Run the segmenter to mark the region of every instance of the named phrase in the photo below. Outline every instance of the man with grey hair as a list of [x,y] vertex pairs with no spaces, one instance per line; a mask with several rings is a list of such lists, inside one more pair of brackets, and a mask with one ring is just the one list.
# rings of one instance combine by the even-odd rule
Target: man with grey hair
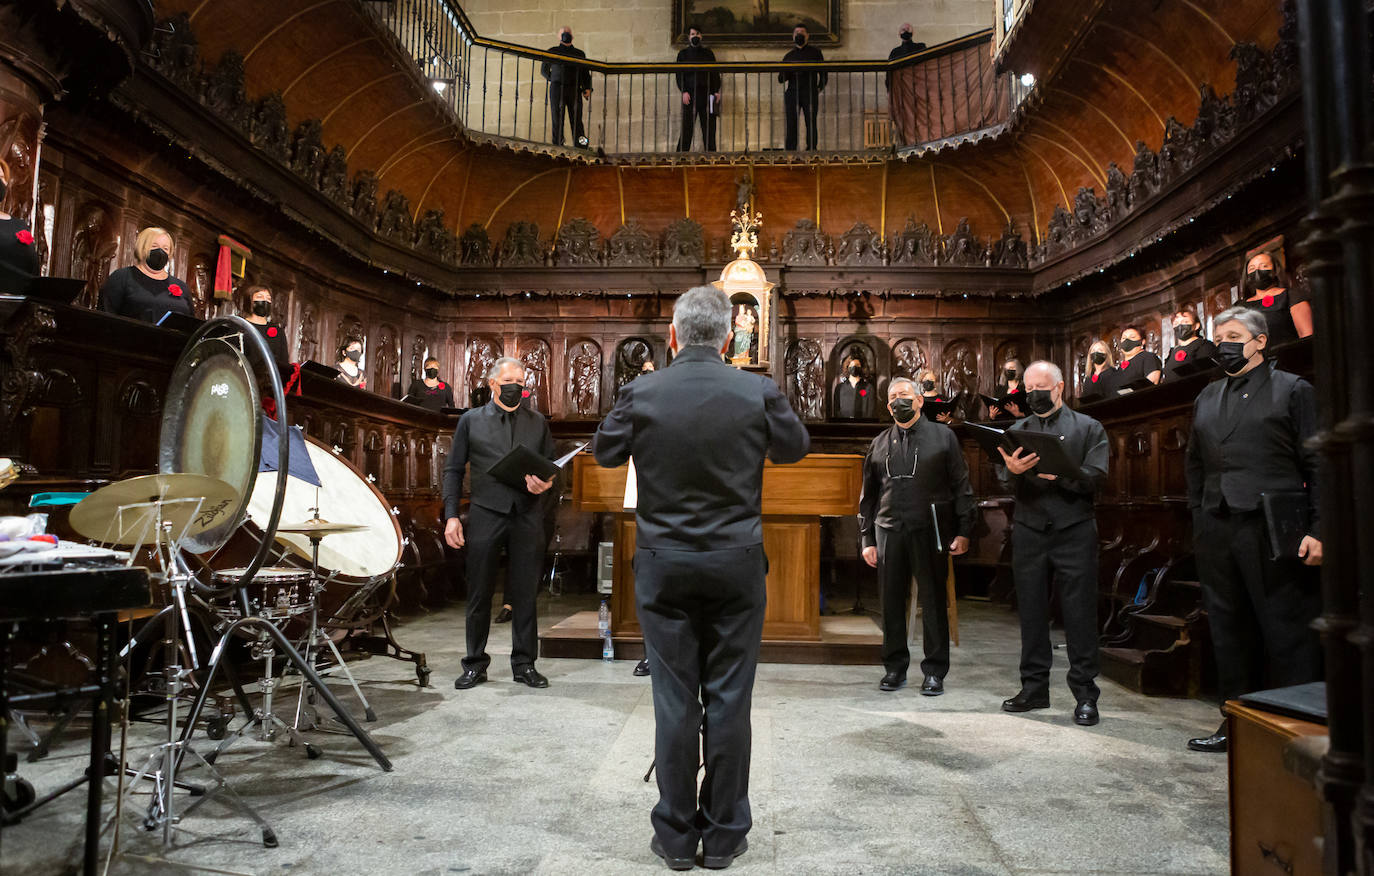
[[913,381],[900,376],[889,383],[887,408],[895,423],[872,440],[863,463],[859,521],[863,561],[877,569],[881,586],[884,673],[878,688],[892,692],[904,686],[911,657],[907,643],[906,606],[914,577],[923,619],[922,695],[942,695],[950,661],[950,646],[946,581],[949,556],[966,553],[977,514],[961,444],[952,429],[920,415],[924,400]]
[[[443,478],[445,542],[455,550],[466,547],[466,583],[468,592],[466,622],[466,658],[454,688],[464,691],[486,681],[490,657],[485,651],[490,629],[493,580],[502,547],[508,555],[508,578],[503,592],[512,608],[512,640],[511,663],[514,680],[533,688],[546,688],[549,682],[534,667],[537,650],[536,594],[541,573],[545,542],[539,496],[550,489],[554,482],[527,473],[523,487],[514,487],[490,474],[490,470],[519,444],[546,458],[554,458],[554,443],[545,418],[526,405],[525,368],[519,358],[503,357],[496,360],[487,374],[492,400],[463,414],[457,424]],[[466,531],[459,517],[464,469],[471,462],[471,492]]]
[[1049,707],[1049,677],[1053,653],[1050,637],[1050,582],[1055,581],[1060,597],[1069,662],[1068,683],[1077,703],[1073,721],[1087,727],[1099,722],[1097,597],[1098,536],[1093,497],[1108,472],[1109,444],[1105,430],[1098,421],[1063,405],[1064,381],[1060,367],[1042,359],[1031,364],[1024,373],[1025,399],[1032,413],[1011,426],[1008,431],[1026,430],[1059,436],[1066,455],[1080,465],[1074,477],[1061,477],[1035,470],[1040,457],[1019,447],[1012,455],[999,448],[1006,467],[999,467],[999,477],[1013,489],[1016,501],[1012,541],[1012,566],[1021,627],[1020,693],[1002,703],[1003,710],[1016,713]]
[[[1321,679],[1321,648],[1312,624],[1322,608],[1317,569],[1321,562],[1317,453],[1307,444],[1317,429],[1314,392],[1310,383],[1265,361],[1269,327],[1264,314],[1240,305],[1221,313],[1215,320],[1216,360],[1227,376],[1206,386],[1197,398],[1185,460],[1197,566],[1217,664],[1221,702],[1261,689],[1296,685]],[[1281,515],[1285,507],[1306,524],[1296,545],[1274,545],[1266,523],[1266,502]],[[1225,721],[1213,736],[1189,740],[1189,749],[1207,752],[1227,751],[1227,729]]]
[[[724,868],[745,851],[752,821],[748,797],[751,742],[750,707],[764,618],[767,560],[764,555],[761,500],[764,460],[792,464],[809,450],[809,434],[772,380],[729,366],[720,359],[731,339],[731,303],[721,290],[702,285],[683,294],[675,304],[668,345],[676,354],[671,366],[626,384],[593,439],[594,456],[602,466],[618,466],[633,458],[637,478],[636,549],[633,562],[637,610],[649,663],[656,724],[655,760],[660,798],[651,813],[651,850],[675,870],[692,869],[699,842],[706,868]],[[706,768],[698,795],[697,773],[700,755]],[[729,428],[714,428],[727,412]]]

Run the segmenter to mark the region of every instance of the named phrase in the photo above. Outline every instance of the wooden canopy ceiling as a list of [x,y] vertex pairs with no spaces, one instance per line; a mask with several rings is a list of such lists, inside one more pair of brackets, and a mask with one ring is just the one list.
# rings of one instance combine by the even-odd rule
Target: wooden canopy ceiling
[[[1251,41],[1266,51],[1275,44],[1280,23],[1279,0],[1039,0],[1019,23],[998,60],[1005,69],[1039,75],[1036,91],[1003,135],[926,157],[861,166],[813,165],[757,166],[753,175],[768,237],[776,237],[802,218],[814,219],[830,234],[841,234],[859,220],[890,234],[910,217],[948,233],[963,216],[981,239],[999,236],[1010,219],[1032,243],[1040,238],[1055,204],[1070,206],[1079,186],[1091,186],[1102,196],[1109,161],[1129,173],[1137,139],[1158,150],[1170,115],[1186,125],[1193,123],[1204,84],[1225,96],[1235,87],[1233,44]],[[159,17],[187,13],[207,67],[231,48],[243,54],[248,97],[281,91],[292,128],[305,119],[321,119],[325,147],[344,146],[350,173],[369,168],[379,175],[379,194],[393,188],[405,194],[416,217],[440,208],[457,233],[480,222],[498,240],[512,221],[535,221],[546,238],[571,217],[587,217],[606,235],[632,217],[654,234],[686,214],[701,223],[714,238],[726,233],[740,166],[640,168],[582,164],[472,144],[448,117],[400,50],[353,0],[157,0]]]

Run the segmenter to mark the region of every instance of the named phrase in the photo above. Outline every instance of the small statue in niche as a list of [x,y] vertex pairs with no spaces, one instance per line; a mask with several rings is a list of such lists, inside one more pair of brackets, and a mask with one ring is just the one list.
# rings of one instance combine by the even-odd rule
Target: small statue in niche
[[526,369],[526,388],[530,394],[529,399],[531,408],[547,414],[552,412],[547,402],[547,376],[549,356],[549,346],[542,340],[536,339],[530,343],[519,356]]
[[593,417],[599,413],[600,369],[601,371],[600,350],[590,341],[578,344],[569,360],[569,377],[568,382],[574,416]]
[[735,306],[731,358],[736,364],[748,364],[756,361],[753,353],[758,324],[757,308],[753,304],[742,303]]

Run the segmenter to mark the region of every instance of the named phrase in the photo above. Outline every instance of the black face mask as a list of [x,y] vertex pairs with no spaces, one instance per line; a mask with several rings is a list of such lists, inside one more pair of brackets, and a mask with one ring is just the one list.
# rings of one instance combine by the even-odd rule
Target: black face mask
[[150,251],[145,258],[145,263],[152,271],[161,271],[166,267],[169,261],[169,256],[165,250],[158,248]]
[[807,37],[804,35],[798,34],[794,36],[794,42],[797,47],[803,47],[807,41]]
[[1054,407],[1053,394],[1052,390],[1032,390],[1027,393],[1027,401],[1031,411],[1037,415],[1044,415],[1049,413]]
[[345,354],[348,359],[356,363],[361,360],[362,352],[360,349],[348,349]]
[[914,404],[913,400],[906,398],[897,398],[892,401],[890,407],[893,415],[897,422],[902,423],[908,422],[914,418],[915,414]]
[[1140,347],[1142,343],[1140,340],[1123,338],[1120,342],[1120,347],[1123,351],[1128,352],[1132,351]]
[[1005,379],[1009,382],[1017,379],[1018,375],[1017,369],[1005,369],[1004,373]]
[[270,316],[272,309],[272,302],[263,300],[252,301],[251,307],[253,315],[261,317],[266,317]]
[[512,383],[499,386],[499,397],[501,404],[509,408],[513,408],[519,405],[523,397],[524,387],[520,384]]
[[1099,365],[1106,362],[1107,356],[1105,352],[1099,351],[1094,351],[1090,353],[1090,360],[1092,364]]
[[699,36],[692,36],[689,41],[690,45],[695,48],[699,48],[702,43],[702,38]]
[[1247,276],[1251,290],[1259,290],[1271,288],[1278,286],[1278,280],[1277,273],[1271,269],[1259,269],[1249,273]]
[[1176,339],[1181,342],[1186,341],[1195,334],[1195,329],[1191,322],[1174,326],[1174,331]]
[[439,368],[426,368],[424,372],[427,379],[437,379],[439,375]]
[[568,33],[565,33],[560,36],[560,42],[564,44],[571,44],[573,39],[572,35]]
[[851,366],[848,370],[849,375],[854,376],[860,376],[862,372],[861,366]]
[[1214,358],[1225,372],[1233,375],[1241,371],[1249,361],[1249,357],[1243,352],[1247,342],[1224,341],[1217,344],[1218,350]]
[[900,33],[900,40],[909,42],[912,38],[912,33],[904,31]]
[[932,380],[926,380],[921,383],[922,390],[926,392],[931,392],[935,390],[935,382]]

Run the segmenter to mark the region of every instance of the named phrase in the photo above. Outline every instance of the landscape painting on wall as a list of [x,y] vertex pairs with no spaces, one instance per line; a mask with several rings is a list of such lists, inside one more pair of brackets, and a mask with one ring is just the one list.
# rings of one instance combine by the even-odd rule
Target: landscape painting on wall
[[694,26],[701,28],[709,45],[791,45],[793,28],[799,25],[806,25],[811,42],[819,46],[834,46],[840,43],[840,5],[844,0],[674,0],[673,36],[675,44],[685,44],[687,27]]

